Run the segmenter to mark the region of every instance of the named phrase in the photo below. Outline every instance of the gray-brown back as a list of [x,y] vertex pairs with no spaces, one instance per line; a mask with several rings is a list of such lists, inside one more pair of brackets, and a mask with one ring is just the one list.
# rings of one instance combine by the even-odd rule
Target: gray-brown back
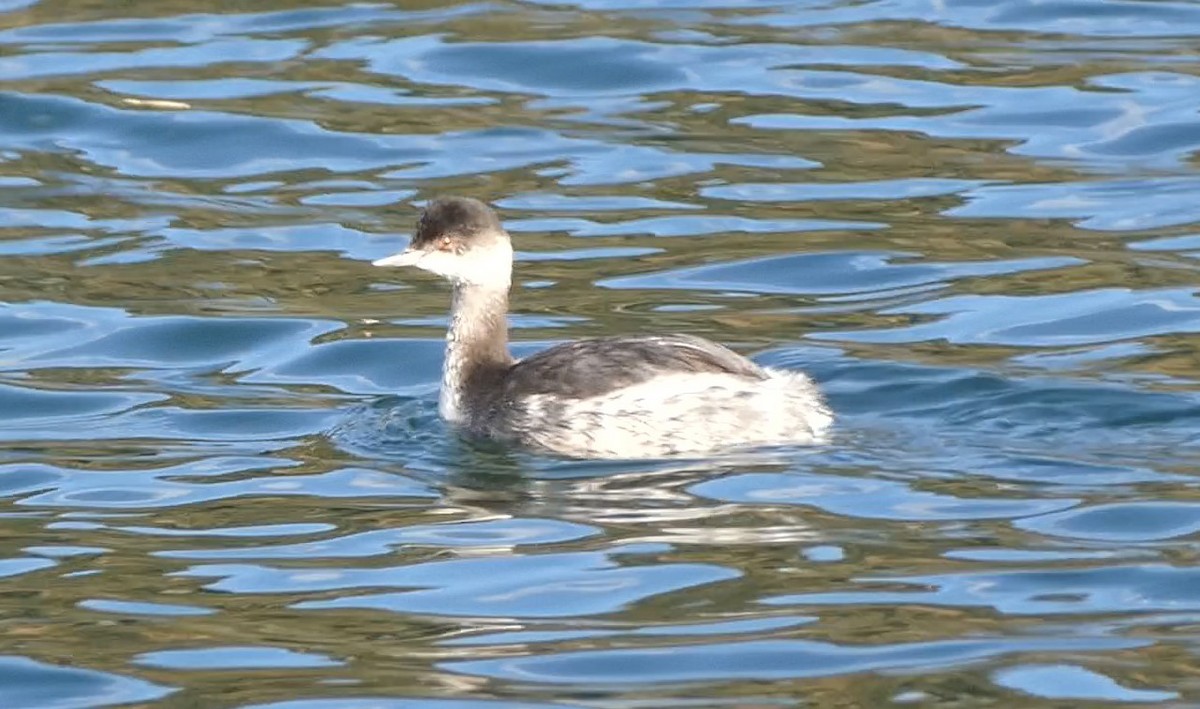
[[761,381],[768,376],[763,369],[749,360],[721,345],[691,335],[620,336],[582,340],[559,345],[522,360],[513,365],[504,378],[502,399],[510,402],[520,397],[543,394],[570,399],[584,399],[645,382],[657,376],[679,373],[726,373]]

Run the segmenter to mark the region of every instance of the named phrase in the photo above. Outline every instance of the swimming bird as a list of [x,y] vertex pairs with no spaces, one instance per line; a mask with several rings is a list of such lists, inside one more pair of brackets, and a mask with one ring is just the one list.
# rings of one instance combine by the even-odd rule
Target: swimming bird
[[514,443],[539,451],[579,458],[650,458],[681,455],[697,455],[750,446],[818,443],[834,419],[815,384],[803,373],[763,367],[721,345],[686,333],[603,337],[568,342],[516,361],[508,348],[507,316],[513,264],[513,243],[494,210],[477,199],[447,196],[426,204],[407,250],[373,262],[377,266],[414,266],[450,281],[453,293],[438,409],[441,417],[470,436]]

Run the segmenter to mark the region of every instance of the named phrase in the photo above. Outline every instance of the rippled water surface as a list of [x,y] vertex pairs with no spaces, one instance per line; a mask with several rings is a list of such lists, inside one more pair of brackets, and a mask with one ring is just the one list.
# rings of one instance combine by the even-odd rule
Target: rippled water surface
[[[0,705],[8,709],[114,706],[354,709],[983,706],[1200,705],[1200,345],[1200,3],[1153,0],[865,0],[553,0],[383,3],[0,0]],[[430,277],[369,267],[405,242],[420,202],[437,194],[468,194],[498,205],[519,249],[512,323],[519,353],[565,339],[611,333],[685,331],[719,339],[769,365],[811,371],[841,416],[830,445],[697,461],[573,462],[464,444],[437,422],[435,398],[448,293]]]

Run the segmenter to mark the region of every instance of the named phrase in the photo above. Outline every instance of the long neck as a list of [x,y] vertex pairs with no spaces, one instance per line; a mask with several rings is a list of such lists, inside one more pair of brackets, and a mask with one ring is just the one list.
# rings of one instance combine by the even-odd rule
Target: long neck
[[457,285],[454,290],[450,327],[447,334],[447,346],[438,408],[443,418],[453,422],[464,421],[470,400],[479,398],[478,388],[492,382],[512,364],[512,358],[508,349],[507,325],[508,287],[489,287],[473,285]]

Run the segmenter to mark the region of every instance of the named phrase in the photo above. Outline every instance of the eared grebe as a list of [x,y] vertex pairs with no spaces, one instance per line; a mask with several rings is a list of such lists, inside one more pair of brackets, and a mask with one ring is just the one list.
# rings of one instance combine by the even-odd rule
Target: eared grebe
[[441,276],[453,283],[453,300],[439,403],[441,417],[471,434],[573,457],[639,458],[712,452],[735,447],[819,442],[833,418],[814,384],[804,374],[764,368],[722,346],[694,336],[680,334],[608,337],[565,343],[516,362],[508,350],[506,319],[513,258],[512,242],[492,209],[478,200],[451,196],[427,204],[407,251],[373,262],[377,266],[414,266]]

